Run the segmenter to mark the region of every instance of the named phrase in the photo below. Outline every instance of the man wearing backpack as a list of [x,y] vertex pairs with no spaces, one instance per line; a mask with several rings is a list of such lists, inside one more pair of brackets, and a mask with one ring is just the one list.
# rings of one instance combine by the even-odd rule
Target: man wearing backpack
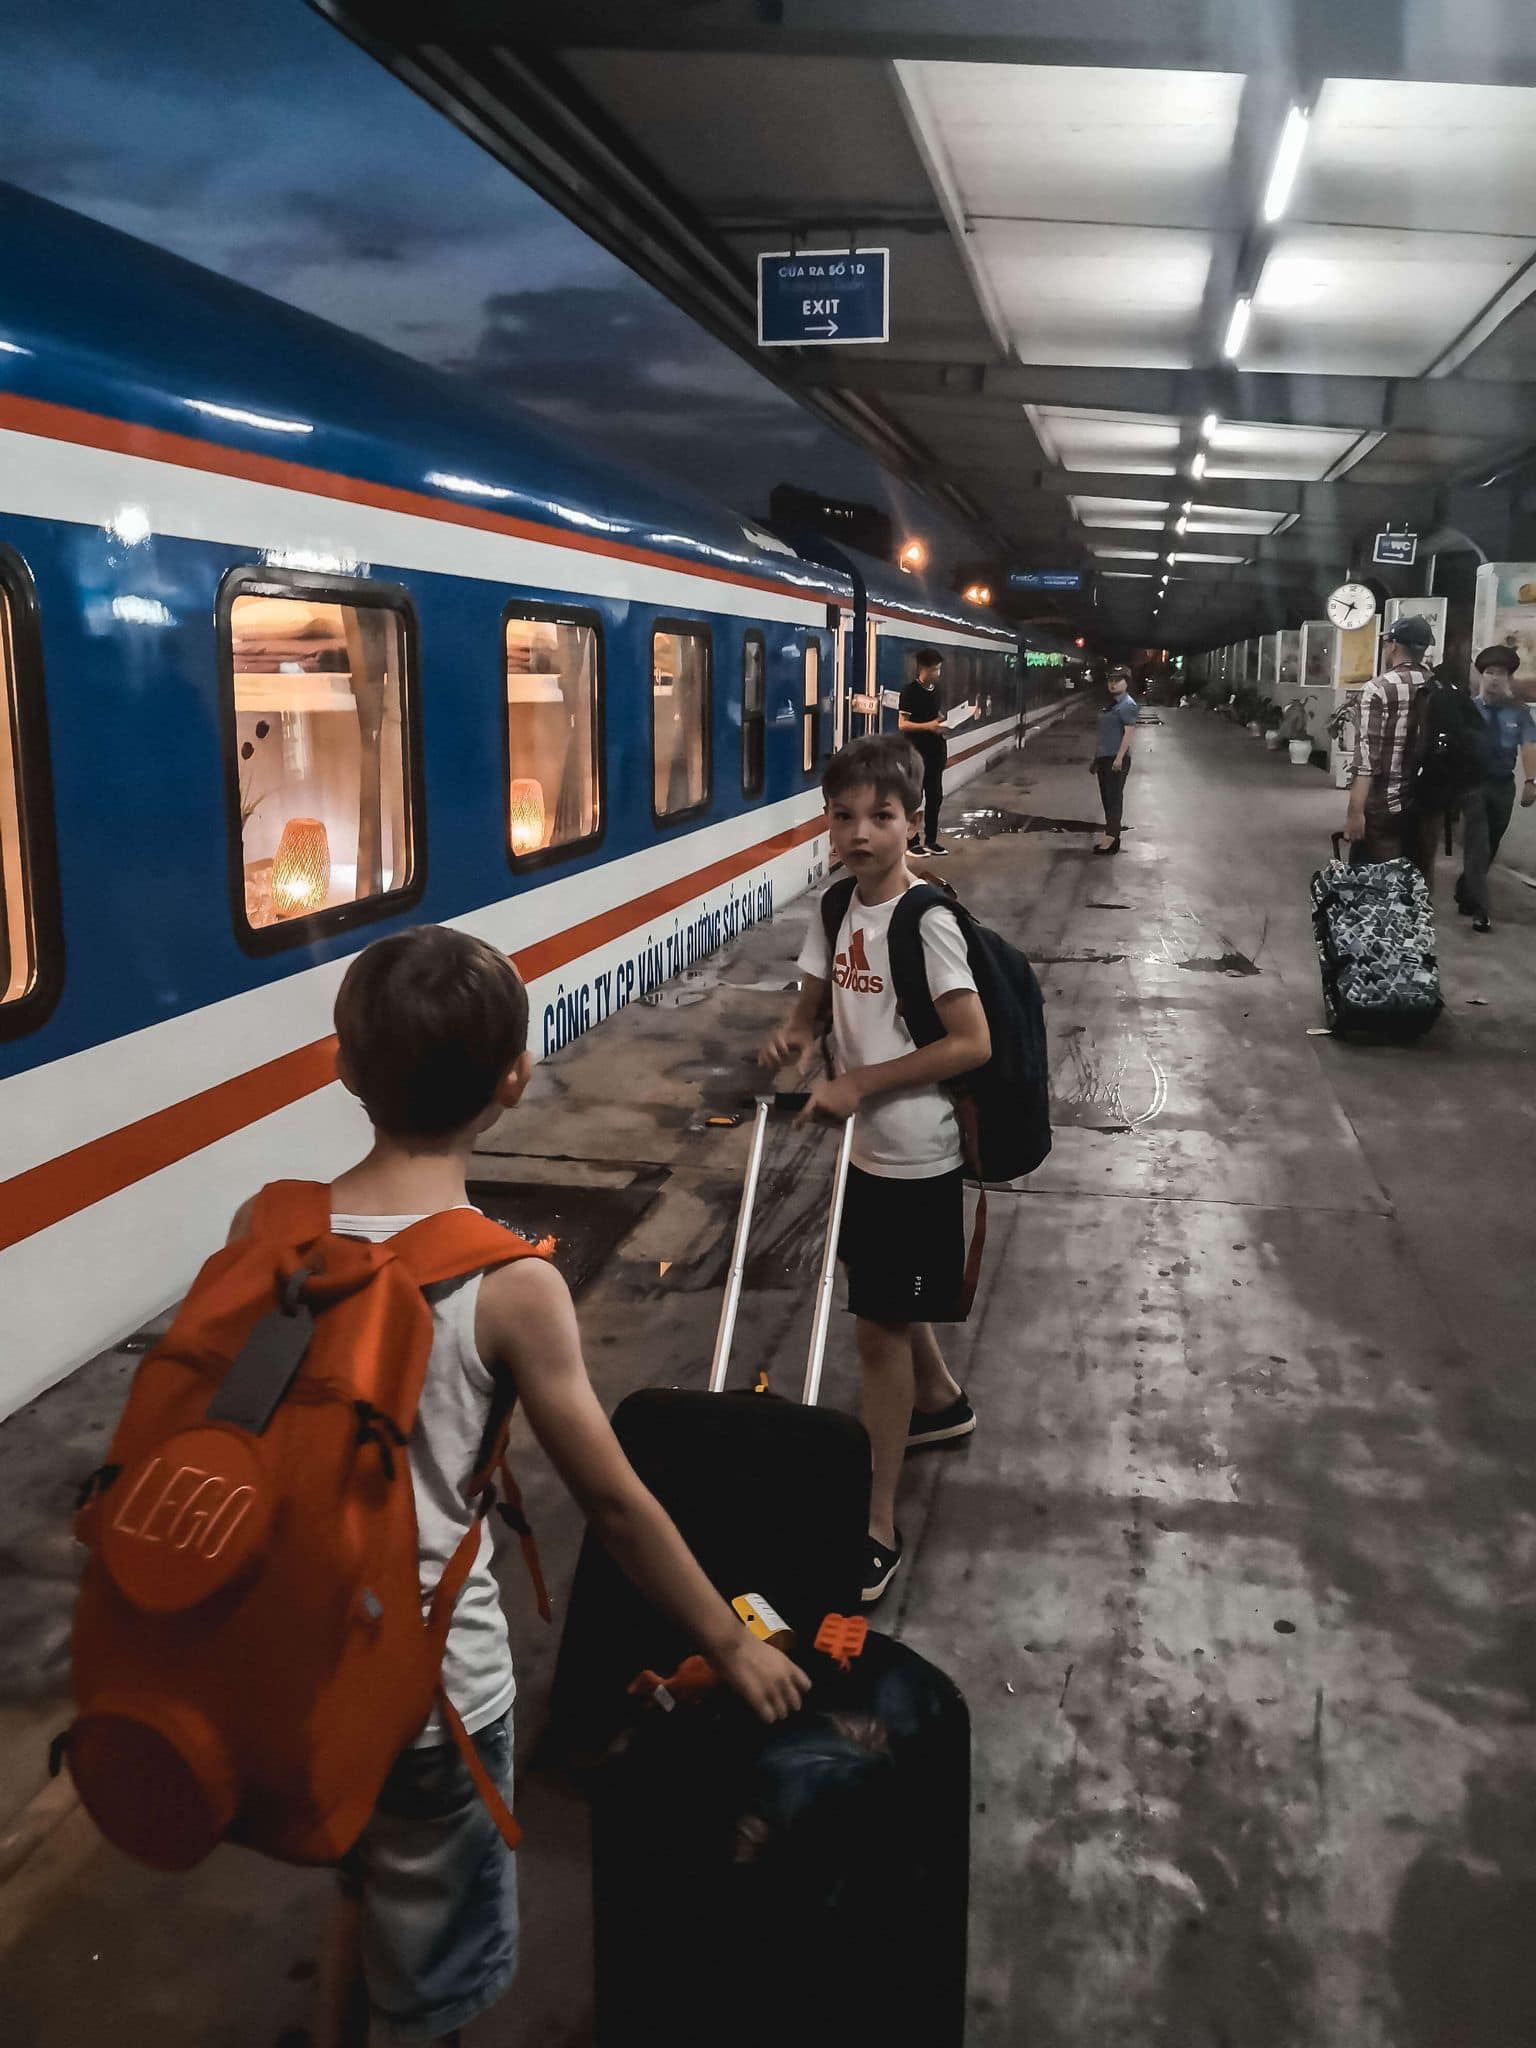
[[1485,648],[1475,659],[1481,685],[1475,708],[1483,724],[1484,746],[1478,783],[1463,801],[1463,871],[1455,887],[1458,911],[1473,918],[1472,930],[1484,935],[1492,930],[1488,872],[1513,814],[1515,778],[1521,777],[1521,807],[1536,804],[1536,721],[1528,705],[1515,699],[1510,684],[1520,661],[1516,649],[1500,644]]
[[1412,778],[1405,785],[1405,849],[1432,888],[1437,851],[1443,837],[1449,852],[1453,822],[1477,795],[1485,771],[1486,733],[1475,698],[1447,672],[1429,667],[1413,707],[1413,729],[1410,747]]
[[770,1070],[810,1056],[829,993],[834,1077],[812,1084],[808,1114],[830,1121],[857,1119],[839,1244],[863,1377],[863,1416],[873,1451],[870,1542],[863,1592],[866,1603],[880,1599],[902,1561],[902,1537],[895,1520],[897,1487],[906,1450],[960,1439],[975,1430],[974,1412],[943,1358],[932,1324],[964,1320],[965,1252],[962,1137],[945,1084],[986,1064],[992,1047],[957,916],[942,908],[922,917],[921,939],[929,989],[942,1030],[920,1048],[897,1009],[889,949],[893,915],[906,892],[920,886],[904,858],[923,802],[923,763],[900,734],[855,739],[833,756],[823,779],[832,852],[855,880],[834,945],[814,916],[799,958],[801,991],[788,1025],[765,1040],[758,1058]]
[[[494,1226],[469,1205],[465,1178],[476,1139],[520,1100],[530,1075],[527,993],[512,963],[482,940],[430,925],[382,938],[351,963],[337,999],[338,1075],[374,1125],[371,1151],[331,1186],[277,1182],[238,1212],[227,1247],[206,1265],[166,1341],[143,1364],[80,1533],[91,1548],[73,1645],[78,1716],[64,1750],[89,1811],[113,1840],[161,1868],[189,1868],[225,1835],[298,1862],[342,1863],[344,1902],[327,1979],[326,2048],[366,2048],[371,2029],[391,2040],[450,2044],[508,1988],[519,1963],[510,1711],[516,1689],[486,1515],[514,1401],[616,1561],[766,1722],[793,1713],[809,1687],[803,1672],[740,1625],[624,1456],[587,1377],[570,1293],[547,1253]],[[531,1545],[514,1497],[507,1517]]]
[[1405,856],[1413,860],[1432,884],[1434,837],[1440,820],[1427,830],[1409,802],[1414,783],[1422,708],[1417,701],[1427,682],[1425,657],[1434,635],[1429,621],[1419,614],[1398,619],[1382,641],[1383,671],[1361,687],[1357,708],[1357,734],[1343,836],[1351,845],[1351,865],[1378,863]]

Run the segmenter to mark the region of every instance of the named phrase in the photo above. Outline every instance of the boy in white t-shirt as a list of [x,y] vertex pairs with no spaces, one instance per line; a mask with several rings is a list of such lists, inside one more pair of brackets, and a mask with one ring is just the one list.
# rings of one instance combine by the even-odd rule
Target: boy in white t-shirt
[[834,1078],[814,1082],[807,1114],[837,1122],[857,1117],[840,1241],[863,1376],[863,1415],[873,1451],[870,1552],[862,1589],[866,1603],[881,1598],[902,1559],[902,1538],[894,1520],[896,1492],[905,1451],[959,1439],[974,1430],[975,1415],[943,1358],[931,1324],[963,1320],[964,1234],[962,1146],[958,1123],[944,1084],[988,1061],[991,1042],[959,923],[948,911],[932,910],[920,922],[926,973],[945,1035],[919,1050],[898,1013],[889,969],[888,936],[894,905],[917,881],[904,858],[922,804],[923,766],[913,746],[897,733],[856,740],[835,754],[823,779],[832,851],[856,883],[831,961],[821,919],[814,916],[800,957],[801,991],[789,1023],[765,1042],[758,1058],[773,1070],[811,1053],[830,986]]

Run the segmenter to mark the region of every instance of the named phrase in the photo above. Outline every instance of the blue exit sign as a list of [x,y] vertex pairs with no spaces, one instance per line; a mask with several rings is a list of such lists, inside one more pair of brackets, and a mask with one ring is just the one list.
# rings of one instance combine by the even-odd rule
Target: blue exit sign
[[818,346],[887,342],[889,329],[889,249],[764,252],[758,256],[758,342],[760,346]]

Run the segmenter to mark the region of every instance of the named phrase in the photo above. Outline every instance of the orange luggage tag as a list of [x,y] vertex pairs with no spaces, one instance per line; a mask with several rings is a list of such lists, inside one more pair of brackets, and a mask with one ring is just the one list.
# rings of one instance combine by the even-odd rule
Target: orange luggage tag
[[703,1656],[693,1655],[686,1659],[673,1674],[664,1679],[650,1669],[641,1672],[626,1690],[632,1696],[648,1699],[654,1704],[669,1712],[715,1688],[720,1681]]
[[866,1617],[828,1614],[823,1621],[814,1640],[815,1649],[833,1660],[845,1672],[849,1671],[852,1661],[861,1655],[866,1643],[869,1625]]

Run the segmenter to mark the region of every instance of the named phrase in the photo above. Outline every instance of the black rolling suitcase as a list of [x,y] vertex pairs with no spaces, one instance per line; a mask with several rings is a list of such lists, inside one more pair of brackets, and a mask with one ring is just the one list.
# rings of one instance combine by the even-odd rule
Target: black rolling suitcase
[[946,2048],[963,2040],[969,1842],[969,1715],[957,1687],[916,1653],[875,1633],[845,1668],[811,1648],[827,1614],[858,1616],[870,1497],[868,1438],[852,1418],[816,1408],[852,1128],[841,1133],[801,1402],[724,1391],[770,1104],[759,1103],[708,1393],[648,1389],[625,1399],[613,1418],[620,1441],[723,1595],[762,1594],[797,1635],[796,1656],[814,1679],[805,1709],[771,1730],[723,1690],[669,1712],[628,1692],[640,1672],[672,1673],[694,1647],[633,1588],[589,1535],[577,1567],[552,1695],[553,1732],[575,1755],[607,1757],[592,1777],[596,2027],[599,2048],[650,2048],[653,2041],[831,2048],[874,2031]]
[[1433,905],[1421,873],[1407,858],[1354,866],[1341,861],[1342,835],[1334,834],[1334,859],[1312,876],[1313,925],[1319,952],[1325,1014],[1334,1031],[1411,1039],[1429,1030],[1443,1009],[1438,970]]

